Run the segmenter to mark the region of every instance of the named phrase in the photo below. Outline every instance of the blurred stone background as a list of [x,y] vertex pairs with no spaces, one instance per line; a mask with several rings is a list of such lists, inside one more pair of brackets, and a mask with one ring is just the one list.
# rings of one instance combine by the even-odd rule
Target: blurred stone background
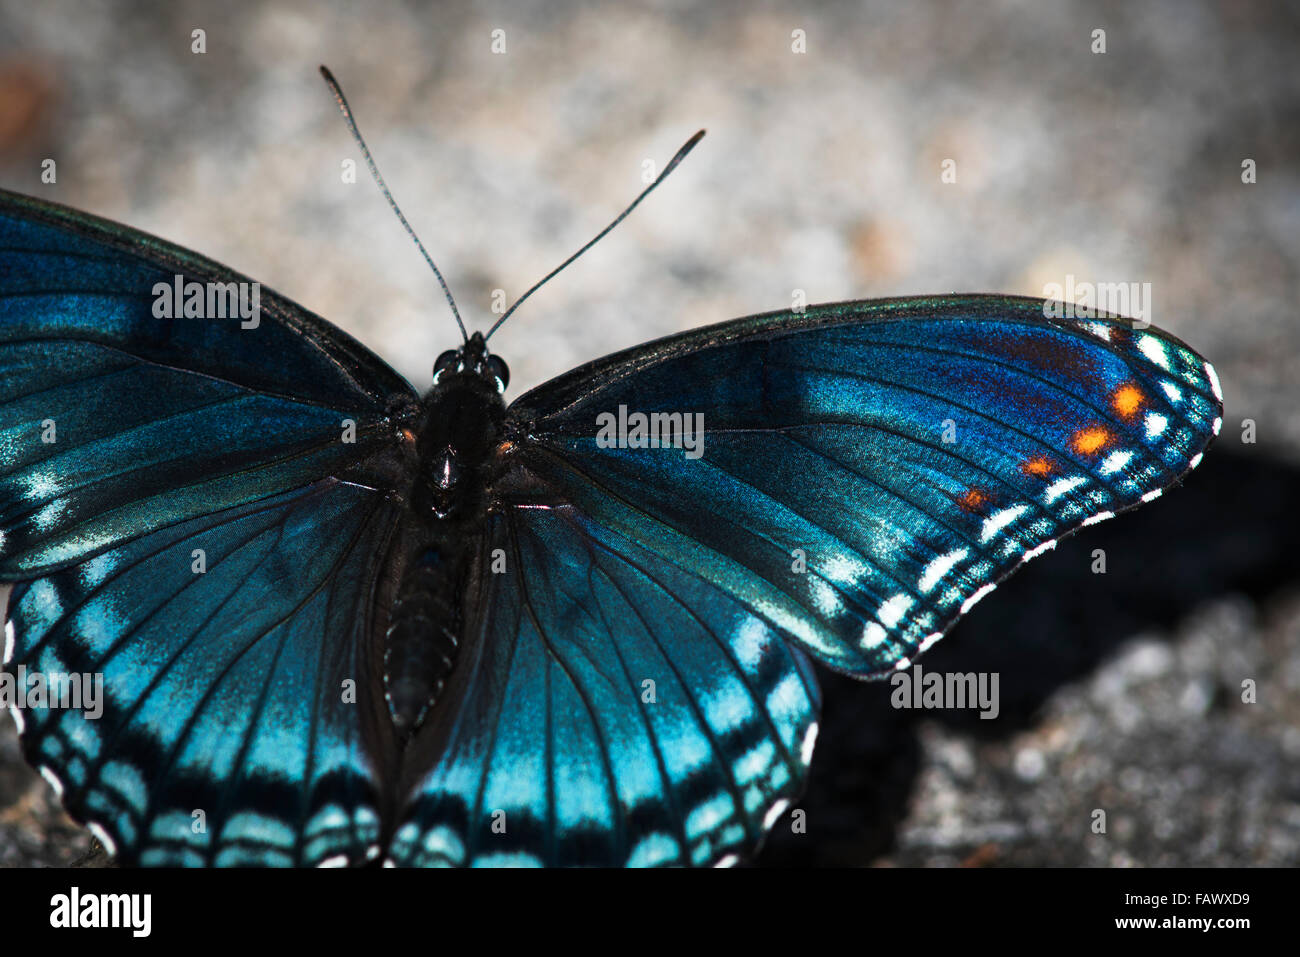
[[[673,177],[617,231],[534,298],[492,342],[513,368],[512,395],[604,352],[737,315],[788,307],[797,288],[812,302],[955,291],[1043,294],[1045,283],[1150,281],[1155,319],[1215,362],[1227,397],[1224,436],[1184,488],[1137,513],[1079,535],[1008,582],[922,662],[927,668],[1001,672],[1001,718],[891,710],[887,688],[826,676],[827,709],[800,835],[781,822],[758,865],[1290,865],[1300,859],[1300,575],[1298,363],[1300,281],[1300,9],[1283,3],[664,3],[306,3],[0,1],[0,185],[110,217],[190,246],[279,290],[359,337],[424,389],[433,357],[458,338],[435,282],[365,173],[343,184],[340,163],[358,156],[315,67],[327,62],[341,80],[392,190],[444,271],[471,328],[489,324],[493,288],[512,299],[595,233],[637,193],[646,161],[661,166],[698,127],[710,133]],[[0,865],[67,864],[91,846],[21,759],[10,718],[0,715]],[[1090,574],[1090,552],[1108,552],[1108,575]],[[1108,834],[1089,832],[1094,808],[1107,810]],[[57,184],[40,182],[43,159],[57,160]],[[1258,682],[1258,704],[1240,702],[1245,678]],[[1242,184],[1242,160],[1255,160],[1258,183]],[[943,160],[956,161],[957,183],[940,183]],[[1242,443],[1243,419],[1254,421],[1259,442]],[[192,53],[193,30],[206,31],[206,53]]]

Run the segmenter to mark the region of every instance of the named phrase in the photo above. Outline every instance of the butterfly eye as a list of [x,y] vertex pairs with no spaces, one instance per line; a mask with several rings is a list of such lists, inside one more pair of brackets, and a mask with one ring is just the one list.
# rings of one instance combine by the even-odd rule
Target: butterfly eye
[[495,355],[491,355],[487,357],[487,366],[489,373],[495,377],[498,381],[500,390],[504,391],[508,384],[510,372],[507,365],[502,359]]
[[448,350],[439,355],[433,366],[433,371],[435,378],[442,372],[453,367],[458,363],[459,355],[456,350]]

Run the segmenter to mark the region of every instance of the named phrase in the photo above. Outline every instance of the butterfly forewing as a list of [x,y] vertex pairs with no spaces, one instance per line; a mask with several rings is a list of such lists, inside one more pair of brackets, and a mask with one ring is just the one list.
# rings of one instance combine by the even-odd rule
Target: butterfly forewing
[[258,293],[261,311],[254,319],[156,317],[157,287],[175,289],[175,283],[254,285],[245,278],[161,240],[48,203],[0,192],[0,518],[0,580],[12,581],[68,564],[146,531],[305,485],[324,476],[345,474],[369,482],[381,482],[399,440],[399,426],[418,411],[416,398],[404,380],[348,336],[266,289]]
[[103,678],[100,714],[30,701],[16,713],[27,758],[61,789],[66,806],[130,861],[151,864],[240,863],[286,864],[363,859],[378,854],[394,763],[392,731],[384,725],[375,640],[383,612],[375,606],[389,535],[399,516],[385,487],[404,462],[402,427],[418,413],[417,398],[401,378],[348,336],[265,289],[257,319],[156,317],[157,284],[249,281],[201,257],[128,228],[25,197],[0,192],[0,581],[17,581],[6,623],[6,671]]
[[[946,297],[844,304],[739,320],[620,353],[544,385],[516,402],[511,419],[518,460],[558,496],[674,563],[718,583],[758,615],[828,665],[859,675],[878,675],[907,663],[1014,567],[1070,532],[1153,497],[1194,465],[1220,426],[1221,405],[1212,369],[1185,345],[1157,329],[1136,330],[1127,319],[1046,319],[1042,301],[999,297]],[[633,441],[611,444],[600,435],[601,415],[702,414],[698,458],[681,448],[641,448]]]

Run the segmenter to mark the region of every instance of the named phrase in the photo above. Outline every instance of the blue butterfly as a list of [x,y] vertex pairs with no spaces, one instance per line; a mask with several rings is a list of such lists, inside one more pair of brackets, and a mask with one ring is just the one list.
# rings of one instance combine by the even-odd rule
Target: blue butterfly
[[[819,694],[812,662],[864,679],[906,668],[1005,576],[1067,534],[1156,497],[1198,463],[1221,423],[1222,397],[1211,365],[1172,335],[1116,317],[1050,318],[1039,299],[962,295],[842,303],[753,316],[654,341],[589,363],[504,404],[509,369],[478,332],[436,360],[433,387],[423,396],[356,340],[284,298],[201,256],[132,229],[36,199],[0,191],[0,582],[13,583],[3,660],[26,758],[60,791],[65,807],[125,863],[145,865],[568,865],[720,865],[748,857],[802,790],[817,738]],[[76,676],[103,676],[100,694],[68,699]],[[253,288],[254,310],[225,295]]]

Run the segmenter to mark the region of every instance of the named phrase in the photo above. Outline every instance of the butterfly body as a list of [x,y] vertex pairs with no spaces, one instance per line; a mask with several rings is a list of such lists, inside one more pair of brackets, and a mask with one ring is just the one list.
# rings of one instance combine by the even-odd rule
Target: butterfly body
[[403,436],[416,446],[412,477],[399,496],[406,510],[404,540],[397,553],[400,585],[388,615],[384,670],[388,707],[399,734],[410,735],[433,705],[455,665],[464,624],[461,609],[480,557],[476,544],[481,538],[488,505],[488,494],[500,470],[499,445],[505,413],[504,384],[498,377],[506,367],[496,356],[490,366],[481,334],[476,334],[463,348],[441,358],[435,370],[435,383],[422,399],[423,419],[418,429]]
[[[478,335],[435,361],[435,384],[424,397],[353,338],[267,289],[259,324],[155,315],[152,290],[176,282],[249,282],[214,262],[151,236],[40,200],[0,192],[0,581],[14,583],[5,628],[4,672],[103,676],[102,714],[46,701],[14,710],[27,760],[60,789],[65,806],[130,863],[149,865],[312,865],[382,860],[397,865],[725,864],[748,856],[801,793],[817,737],[820,697],[812,661],[861,678],[882,678],[916,659],[1007,574],[1077,529],[1153,499],[1194,467],[1221,425],[1222,399],[1212,367],[1173,335],[1117,317],[1062,318],[1038,299],[959,295],[844,303],[733,320],[600,358],[505,404],[506,367]],[[607,443],[599,422],[613,415],[704,416],[699,456],[629,434]]]

